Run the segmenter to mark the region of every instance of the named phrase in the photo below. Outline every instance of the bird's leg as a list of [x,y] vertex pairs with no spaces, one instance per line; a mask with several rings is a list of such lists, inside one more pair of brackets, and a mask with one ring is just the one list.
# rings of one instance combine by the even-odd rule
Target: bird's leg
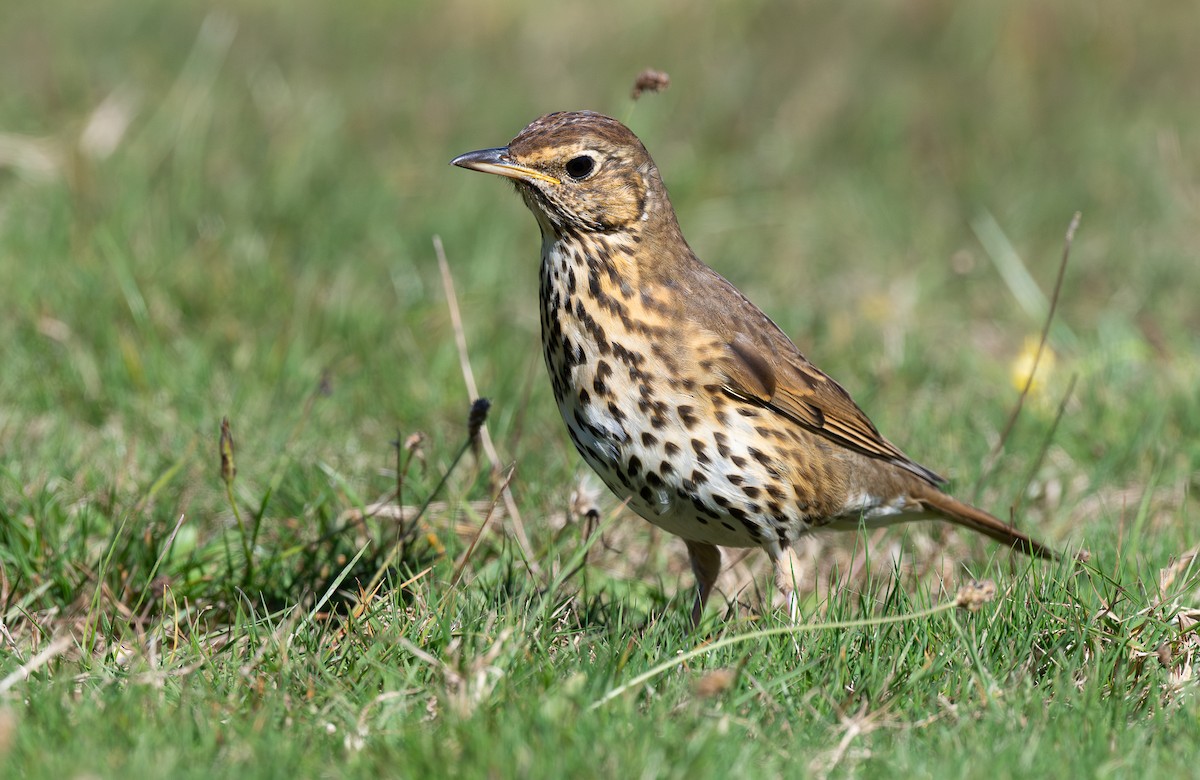
[[771,560],[777,589],[786,596],[789,616],[792,623],[799,623],[799,606],[795,591],[796,572],[794,566],[796,559],[790,548],[783,548],[773,547],[766,550]]
[[713,545],[701,542],[685,541],[689,555],[691,566],[696,579],[696,597],[691,616],[692,628],[698,627],[706,603],[714,587],[721,568],[721,554],[719,548]]

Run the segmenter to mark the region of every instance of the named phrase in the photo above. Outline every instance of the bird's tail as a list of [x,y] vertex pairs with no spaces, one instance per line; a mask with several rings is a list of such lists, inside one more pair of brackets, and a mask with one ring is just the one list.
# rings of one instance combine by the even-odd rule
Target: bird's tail
[[[1063,557],[1061,553],[986,512],[956,499],[932,486],[923,486],[912,498],[921,505],[924,510],[941,517],[953,523],[980,533],[1033,557],[1054,561],[1059,560]],[[1076,558],[1086,561],[1086,552],[1081,552]]]

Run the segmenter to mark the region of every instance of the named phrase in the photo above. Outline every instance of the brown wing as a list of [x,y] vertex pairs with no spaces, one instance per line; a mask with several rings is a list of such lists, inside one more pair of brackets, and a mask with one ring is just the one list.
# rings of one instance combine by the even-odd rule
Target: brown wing
[[843,387],[810,363],[776,324],[727,280],[692,255],[677,265],[669,264],[642,269],[646,274],[668,275],[658,283],[675,288],[675,300],[681,304],[683,319],[695,337],[715,348],[717,358],[708,365],[725,392],[766,408],[813,432],[850,449],[904,468],[936,487],[946,482],[943,478],[914,461],[883,437]]
[[893,463],[910,471],[934,485],[944,484],[943,478],[912,460],[882,435],[841,385],[811,364],[784,335],[763,315],[766,332],[753,335],[739,332],[726,345],[725,353],[717,367],[727,392],[737,397],[757,403],[782,415],[805,428],[861,453]]

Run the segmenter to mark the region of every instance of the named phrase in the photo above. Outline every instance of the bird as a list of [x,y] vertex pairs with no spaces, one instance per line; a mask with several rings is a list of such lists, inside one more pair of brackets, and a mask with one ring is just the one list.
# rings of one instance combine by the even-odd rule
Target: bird
[[721,548],[762,548],[773,564],[775,585],[795,610],[795,587],[785,553],[803,535],[815,529],[869,528],[917,519],[941,519],[982,534],[1035,558],[1057,560],[1059,552],[985,511],[954,498],[943,489],[947,481],[885,439],[841,384],[812,364],[773,321],[732,284],[696,256],[685,239],[658,168],[638,137],[620,121],[590,110],[550,113],[531,122],[507,145],[461,154],[450,164],[511,179],[540,228],[539,307],[543,350],[556,404],[576,449],[606,485],[639,516],[684,541],[696,583],[690,623],[698,626],[721,569]]

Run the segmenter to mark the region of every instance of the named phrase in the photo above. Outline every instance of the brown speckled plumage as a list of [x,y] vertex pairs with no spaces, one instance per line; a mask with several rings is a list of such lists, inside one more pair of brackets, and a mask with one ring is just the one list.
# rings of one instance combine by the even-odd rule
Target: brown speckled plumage
[[642,517],[685,540],[699,586],[692,618],[697,622],[721,566],[718,546],[763,548],[775,563],[778,586],[789,594],[793,585],[779,565],[784,549],[815,527],[855,527],[929,517],[942,517],[1038,557],[1057,557],[1049,548],[986,513],[956,500],[940,490],[943,480],[885,439],[840,385],[810,363],[775,324],[733,286],[694,255],[683,236],[657,168],[638,138],[618,121],[589,111],[548,114],[529,125],[506,147],[470,153],[455,159],[454,164],[512,178],[543,233],[539,296],[544,353],[558,407],[578,450],[606,484]]

